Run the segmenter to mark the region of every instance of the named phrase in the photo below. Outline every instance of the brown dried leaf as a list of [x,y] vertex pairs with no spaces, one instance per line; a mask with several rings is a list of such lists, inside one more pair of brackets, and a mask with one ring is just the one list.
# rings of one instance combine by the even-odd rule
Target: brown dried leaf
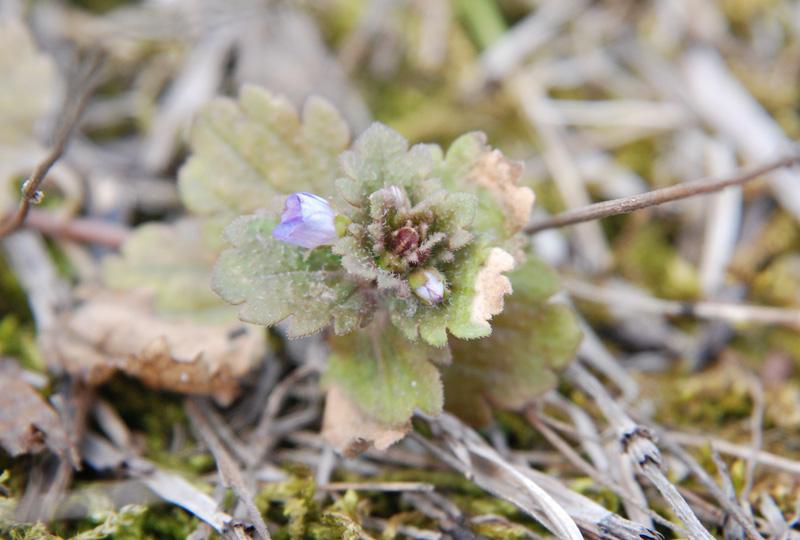
[[483,153],[474,165],[468,177],[472,181],[488,190],[505,210],[506,214],[506,223],[510,230],[515,232],[521,230],[527,223],[535,198],[535,194],[530,188],[517,185],[524,169],[522,162],[510,160],[503,155],[501,151],[495,149]]
[[323,422],[323,437],[338,451],[346,457],[353,457],[357,456],[373,446],[377,449],[383,451],[404,437],[411,430],[410,422],[394,426],[382,423],[364,414],[350,398],[337,386],[331,386],[327,394],[325,412]]
[[470,316],[472,324],[489,327],[488,321],[495,315],[502,312],[504,304],[504,295],[512,293],[512,286],[510,280],[502,273],[512,271],[515,266],[514,257],[502,249],[498,248],[492,248],[484,265],[477,276],[475,287],[476,293],[472,302]]
[[28,453],[38,453],[47,448],[53,452],[62,456],[67,454],[71,446],[66,432],[57,413],[21,375],[20,370],[11,361],[3,361],[0,365],[0,445],[13,457]]
[[47,339],[48,349],[58,366],[92,384],[101,384],[117,370],[140,379],[143,383],[154,388],[190,394],[211,395],[222,404],[229,404],[239,392],[238,379],[250,371],[263,354],[265,347],[265,336],[261,329],[243,325],[238,321],[234,324],[214,324],[167,318],[154,314],[151,296],[132,292],[116,293],[101,290],[92,292],[80,306],[63,316],[61,322]]

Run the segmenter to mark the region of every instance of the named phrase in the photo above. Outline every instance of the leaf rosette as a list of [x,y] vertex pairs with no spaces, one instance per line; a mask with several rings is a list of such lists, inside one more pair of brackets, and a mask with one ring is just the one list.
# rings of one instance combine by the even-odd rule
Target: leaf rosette
[[[323,432],[344,453],[355,453],[373,445],[382,449],[407,433],[414,410],[437,415],[444,406],[477,423],[486,423],[493,407],[516,408],[555,384],[555,373],[573,354],[580,334],[568,309],[549,303],[555,284],[545,267],[525,254],[523,230],[535,199],[532,190],[519,185],[523,167],[487,145],[482,133],[469,133],[455,140],[446,152],[437,145],[410,145],[398,132],[375,123],[348,146],[348,128],[333,107],[318,99],[309,100],[300,115],[286,102],[258,88],[244,87],[238,100],[216,99],[201,112],[192,130],[192,155],[181,171],[181,191],[188,208],[213,228],[229,221],[212,275],[212,288],[224,300],[236,306],[241,320],[265,326],[280,324],[291,339],[324,331],[331,353],[323,384],[329,389]],[[508,396],[494,384],[493,366],[508,374],[503,380],[515,382]],[[544,283],[536,296],[525,293],[539,280]],[[521,284],[521,294],[510,297],[513,282]],[[494,350],[504,357],[494,365]],[[507,300],[511,311],[501,316]],[[470,400],[477,404],[470,415]]]
[[[449,335],[469,340],[491,334],[490,318],[502,310],[504,296],[512,291],[505,273],[513,269],[516,260],[506,249],[522,224],[498,223],[497,216],[505,216],[503,193],[485,188],[492,182],[476,172],[484,155],[498,155],[484,146],[480,135],[471,134],[454,146],[465,154],[456,159],[433,145],[412,146],[397,132],[375,123],[340,158],[341,176],[325,190],[289,195],[282,218],[268,211],[240,218],[225,231],[232,248],[221,255],[213,277],[213,288],[229,302],[240,305],[240,316],[246,321],[270,326],[288,318],[287,332],[291,338],[318,332],[333,322],[334,334],[344,335],[368,324],[378,312],[388,312],[391,323],[410,341],[421,339],[431,346],[445,347]],[[528,188],[517,188],[529,211],[534,198]],[[505,180],[515,185],[516,178]]]

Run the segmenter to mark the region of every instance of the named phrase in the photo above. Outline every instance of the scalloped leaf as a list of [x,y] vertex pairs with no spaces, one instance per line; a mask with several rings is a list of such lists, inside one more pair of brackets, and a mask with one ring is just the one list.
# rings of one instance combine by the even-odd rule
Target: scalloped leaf
[[171,224],[150,223],[137,227],[123,245],[119,254],[105,259],[103,268],[104,280],[113,289],[147,289],[154,295],[156,311],[162,315],[187,317],[195,320],[214,321],[228,321],[236,311],[218,297],[209,287],[212,269],[219,252],[208,244],[205,224],[195,219],[184,219]]
[[449,295],[445,302],[433,308],[421,309],[412,317],[405,316],[403,306],[410,301],[403,299],[393,299],[392,321],[409,339],[416,340],[418,335],[427,343],[438,348],[447,345],[447,331],[460,339],[473,339],[485,337],[492,333],[491,318],[503,310],[505,295],[512,293],[511,283],[503,273],[512,270],[514,266],[514,258],[504,250],[496,247],[489,247],[481,243],[475,243],[456,253],[456,259],[446,271],[451,280],[448,284]]
[[558,289],[558,282],[554,272],[538,259],[530,258],[523,267],[511,275],[515,291],[507,301],[503,313],[494,318],[492,336],[475,341],[449,340],[454,362],[443,371],[447,409],[474,425],[486,425],[492,420],[492,408],[519,409],[557,384],[557,372],[565,367],[574,357],[582,335],[573,312],[567,305],[545,302]]
[[274,96],[262,88],[244,85],[237,101],[227,98],[217,98],[204,107],[196,117],[191,130],[190,143],[193,154],[179,172],[179,186],[183,201],[190,210],[201,215],[238,215],[251,213],[261,208],[271,208],[276,202],[274,195],[306,190],[323,196],[333,194],[339,154],[347,148],[350,138],[348,126],[335,108],[325,100],[316,97],[308,98],[300,116],[286,99]]
[[[449,350],[437,349],[418,342],[410,342],[390,324],[381,318],[360,331],[343,336],[332,337],[330,341],[331,351],[327,370],[324,377],[324,384],[335,392],[340,393],[351,405],[341,408],[350,412],[338,418],[328,414],[327,423],[333,432],[351,424],[345,416],[351,416],[356,409],[365,421],[348,428],[348,434],[345,438],[351,443],[360,440],[381,440],[381,433],[405,433],[410,427],[410,419],[415,409],[434,415],[441,413],[443,402],[443,391],[437,364],[449,362]],[[337,438],[336,443],[341,449],[350,446]]]
[[234,246],[221,254],[213,271],[212,289],[228,302],[239,306],[239,316],[242,321],[271,326],[290,317],[287,333],[291,337],[300,337],[312,334],[324,328],[333,320],[335,333],[342,334],[351,331],[360,325],[365,309],[366,300],[355,284],[345,278],[339,257],[332,254],[329,248],[308,250],[275,240],[271,233],[276,221],[273,215],[246,215],[234,221],[225,231],[226,238]]
[[435,146],[422,144],[415,145],[410,148],[407,140],[397,132],[382,124],[374,123],[357,138],[351,149],[341,155],[340,164],[345,176],[336,180],[337,191],[341,198],[353,207],[343,209],[356,221],[367,219],[369,208],[364,203],[372,193],[386,186],[392,185],[405,187],[410,191],[409,196],[420,201],[432,191],[440,187],[438,183],[429,181],[435,164],[434,155]]
[[518,232],[526,225],[536,196],[530,188],[518,185],[523,169],[523,163],[507,159],[499,150],[493,149],[486,144],[486,135],[480,132],[472,132],[462,136],[452,143],[444,157],[440,153],[436,169],[436,173],[448,189],[473,193],[478,196],[479,202],[474,224],[475,229],[493,233],[497,238],[506,239]]

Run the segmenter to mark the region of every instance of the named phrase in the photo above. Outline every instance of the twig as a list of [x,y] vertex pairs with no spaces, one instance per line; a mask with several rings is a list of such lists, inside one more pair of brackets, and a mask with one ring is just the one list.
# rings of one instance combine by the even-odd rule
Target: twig
[[61,218],[54,215],[50,212],[32,209],[28,211],[26,225],[48,236],[74,241],[106,246],[112,248],[118,248],[128,237],[130,230],[125,226],[109,221],[90,218]]
[[566,211],[553,217],[532,224],[525,228],[524,232],[528,234],[535,234],[546,229],[557,228],[632,212],[649,207],[704,194],[714,193],[731,186],[742,185],[767,173],[797,164],[800,160],[800,155],[782,158],[745,172],[722,178],[708,178],[679,184],[628,197],[592,204],[584,207]]
[[77,99],[72,106],[67,108],[63,119],[55,136],[53,146],[50,151],[41,162],[39,162],[30,177],[22,185],[22,197],[15,213],[3,223],[0,223],[0,238],[5,237],[20,227],[24,222],[32,204],[36,204],[40,201],[42,196],[39,187],[54,164],[60,159],[64,152],[73,132],[95,89],[97,68],[101,65],[102,55],[96,55],[89,63],[82,81],[77,87],[79,91]]

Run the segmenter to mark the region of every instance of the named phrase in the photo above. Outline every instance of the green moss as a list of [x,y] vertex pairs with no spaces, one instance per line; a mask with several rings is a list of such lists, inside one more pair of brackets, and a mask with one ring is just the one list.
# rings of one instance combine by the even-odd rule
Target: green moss
[[189,433],[189,426],[183,406],[183,396],[152,390],[133,379],[118,374],[100,389],[101,396],[113,404],[128,426],[133,430],[144,434],[146,443],[145,456],[166,468],[173,469],[192,476],[214,470],[214,459],[208,452],[196,453],[194,446],[187,446],[176,452],[170,447],[177,428]]
[[648,378],[644,377],[643,394],[652,396],[657,402],[657,417],[664,425],[687,427],[694,431],[719,432],[723,425],[730,435],[740,432],[746,435],[749,430],[748,423],[752,409],[752,401],[746,376],[741,370],[728,365],[720,365],[705,372],[684,374],[676,373]]
[[509,442],[514,448],[523,449],[528,449],[534,446],[534,442],[543,440],[539,434],[521,414],[510,411],[499,410],[495,412],[496,420],[502,430],[509,435]]
[[615,244],[616,261],[624,277],[648,287],[657,297],[687,300],[696,298],[699,294],[699,280],[694,266],[679,255],[669,237],[663,222],[645,221],[636,223],[632,222],[630,228]]
[[33,327],[29,324],[22,324],[16,315],[12,313],[0,318],[0,356],[7,356],[17,359],[23,368],[40,371],[45,370],[45,363],[39,352]]
[[455,5],[457,13],[478,47],[483,50],[501,37],[505,33],[507,25],[495,0],[456,0]]
[[518,524],[506,522],[493,521],[474,525],[472,529],[474,532],[484,538],[495,540],[522,540],[530,538],[530,530]]
[[653,138],[645,138],[643,139],[638,139],[625,145],[620,146],[615,153],[616,160],[622,166],[630,170],[644,178],[653,178],[653,165],[658,155],[657,141]]
[[621,503],[620,499],[614,492],[603,486],[598,486],[596,482],[590,478],[581,478],[573,480],[570,484],[570,488],[575,491],[584,495],[600,504],[611,511],[619,513],[621,510]]
[[3,256],[0,256],[0,313],[11,315],[15,315],[20,322],[27,323],[31,323],[33,319],[25,293],[22,289],[16,276]]

